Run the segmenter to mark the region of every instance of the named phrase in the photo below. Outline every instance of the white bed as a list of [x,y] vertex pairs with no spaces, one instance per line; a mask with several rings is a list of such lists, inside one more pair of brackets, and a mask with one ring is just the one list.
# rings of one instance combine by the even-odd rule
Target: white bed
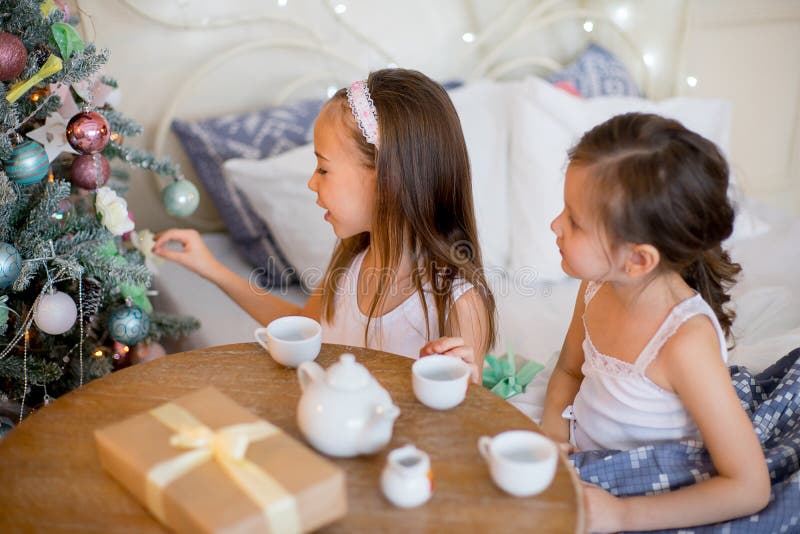
[[[369,2],[292,2],[291,23],[269,27],[275,34],[257,31],[277,19],[288,20],[282,6],[247,17],[258,2],[234,2],[226,14],[217,3],[195,2],[190,12],[186,2],[125,1],[120,4],[81,0],[83,10],[105,21],[98,26],[96,41],[110,40],[113,54],[146,50],[154,35],[186,46],[161,47],[157,70],[165,85],[135,97],[139,110],[122,106],[131,116],[149,116],[152,146],[176,156],[190,175],[192,166],[168,132],[173,118],[198,118],[249,109],[322,91],[331,80],[350,80],[390,61],[420,69],[440,79],[468,79],[467,89],[487,79],[522,79],[535,66],[541,73],[557,70],[583,47],[589,34],[624,59],[650,99],[661,99],[672,96],[724,98],[733,103],[733,125],[720,125],[721,119],[709,123],[721,127],[719,142],[727,146],[737,182],[738,201],[745,215],[730,245],[734,259],[743,265],[744,275],[734,291],[737,343],[729,362],[761,369],[800,344],[800,282],[796,276],[800,258],[800,190],[797,179],[800,166],[800,73],[800,6],[778,0],[733,2],[685,0],[627,2],[519,1],[500,7],[494,2],[461,2],[381,4],[380,18]],[[517,227],[523,213],[499,222],[521,200],[513,169],[528,160],[515,160],[508,145],[495,146],[490,156],[485,144],[474,142],[469,146],[474,168],[496,165],[500,153],[511,176],[498,197],[495,183],[476,183],[476,195],[483,197],[478,216],[485,247],[493,250],[492,274],[499,311],[499,352],[508,348],[548,366],[513,403],[531,417],[539,418],[545,385],[569,321],[578,283],[571,279],[530,281],[521,268],[529,258],[554,252],[521,251],[528,239]],[[174,346],[175,350],[251,340],[256,324],[213,285],[173,264],[163,265],[154,281],[159,294],[153,303],[162,310],[191,314],[202,320],[202,329]],[[239,256],[207,199],[196,217],[187,221],[169,221],[152,209],[136,219],[155,229],[182,223],[208,230],[206,241],[216,256],[241,275],[249,277],[254,269]],[[295,55],[276,64],[270,54],[270,76],[231,67],[238,57],[248,66],[260,55],[301,49],[303,61],[324,56],[322,71],[299,68]],[[152,182],[131,188],[131,207],[154,205]],[[127,87],[148,68],[146,63],[140,70],[112,63],[113,74]],[[757,94],[746,90],[742,70],[763,78]],[[417,23],[420,37],[411,44],[401,27]],[[299,304],[306,296],[297,285],[284,296]],[[759,53],[743,54],[731,68],[730,53],[752,49],[757,43]],[[538,244],[547,248],[548,228],[538,228]],[[505,245],[493,242],[500,234],[507,236]],[[450,36],[462,37],[458,43],[444,42]],[[542,211],[557,208],[551,199]],[[234,85],[228,81],[233,70],[237,73]],[[493,194],[496,204],[485,201]]]

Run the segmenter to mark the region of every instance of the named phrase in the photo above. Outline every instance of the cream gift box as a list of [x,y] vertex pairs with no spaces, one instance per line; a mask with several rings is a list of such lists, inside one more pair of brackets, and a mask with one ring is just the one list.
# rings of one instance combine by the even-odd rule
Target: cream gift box
[[343,517],[347,511],[344,473],[332,463],[313,452],[269,423],[257,417],[212,387],[192,393],[138,415],[95,431],[95,438],[102,466],[168,527],[179,532],[308,532]]

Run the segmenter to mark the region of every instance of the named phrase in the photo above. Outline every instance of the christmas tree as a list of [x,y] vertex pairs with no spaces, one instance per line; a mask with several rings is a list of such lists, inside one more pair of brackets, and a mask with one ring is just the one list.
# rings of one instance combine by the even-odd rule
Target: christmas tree
[[137,233],[123,197],[127,174],[111,161],[148,169],[175,180],[165,191],[164,204],[172,215],[187,216],[197,206],[197,189],[182,178],[175,163],[125,145],[124,138],[140,134],[143,128],[113,108],[118,92],[116,81],[99,73],[109,54],[84,41],[70,19],[68,4],[52,0],[0,0],[0,158],[2,165],[0,172],[0,423],[8,424],[12,409],[15,420],[49,400],[125,364],[136,350],[144,354],[161,339],[181,336],[200,326],[194,318],[172,316],[154,311],[147,294],[152,280],[152,234],[145,230]]

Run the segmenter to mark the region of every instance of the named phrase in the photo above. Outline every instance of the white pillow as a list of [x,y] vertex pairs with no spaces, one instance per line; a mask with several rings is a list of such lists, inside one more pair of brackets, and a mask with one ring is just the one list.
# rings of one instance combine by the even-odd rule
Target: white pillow
[[310,288],[319,284],[330,259],[336,240],[332,227],[324,219],[324,210],[315,204],[316,194],[307,187],[307,183],[315,167],[313,145],[309,144],[263,160],[241,159],[229,159],[223,165],[223,172],[246,196],[254,209],[265,222],[290,264],[296,271],[303,285]]
[[510,240],[508,204],[508,144],[510,125],[508,102],[511,95],[520,82],[496,82],[488,80],[482,80],[462,86],[450,92],[450,96],[459,115],[470,159],[476,222],[485,266],[507,268],[510,254]]
[[[729,145],[731,107],[728,101],[711,99],[677,98],[656,102],[630,97],[600,97],[588,99],[578,98],[538,78],[527,78],[517,89],[513,98],[514,111],[511,118],[509,203],[511,215],[511,247],[510,268],[515,271],[524,268],[534,270],[540,279],[557,280],[565,277],[560,267],[560,258],[550,224],[563,207],[563,179],[567,161],[567,150],[575,144],[585,131],[617,114],[634,111],[655,113],[678,120],[685,126],[711,140],[726,154]],[[742,237],[750,231],[753,217],[740,211],[737,219],[746,226],[733,229]]]

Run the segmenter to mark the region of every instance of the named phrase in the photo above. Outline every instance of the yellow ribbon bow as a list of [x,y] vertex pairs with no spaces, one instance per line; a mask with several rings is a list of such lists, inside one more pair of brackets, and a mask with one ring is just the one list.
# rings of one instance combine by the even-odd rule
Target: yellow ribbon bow
[[60,71],[63,66],[62,60],[57,56],[51,54],[47,60],[37,73],[27,80],[17,82],[10,87],[10,90],[5,97],[10,104],[15,102],[32,87],[48,77]]
[[167,403],[150,411],[151,415],[176,432],[170,439],[170,445],[188,451],[156,465],[147,473],[147,506],[159,520],[166,523],[162,495],[163,489],[172,482],[207,461],[214,460],[261,510],[272,532],[300,532],[299,518],[294,497],[281,484],[255,464],[244,457],[250,442],[264,439],[279,432],[277,428],[265,421],[249,424],[230,425],[215,432],[203,424],[184,408],[172,403]]

